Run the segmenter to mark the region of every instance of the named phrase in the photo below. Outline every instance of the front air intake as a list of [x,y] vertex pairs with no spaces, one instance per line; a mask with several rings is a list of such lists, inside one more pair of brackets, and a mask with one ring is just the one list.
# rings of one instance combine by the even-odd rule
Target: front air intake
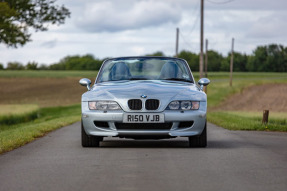
[[128,105],[131,111],[132,110],[141,110],[142,108],[142,101],[139,99],[132,99],[128,101]]

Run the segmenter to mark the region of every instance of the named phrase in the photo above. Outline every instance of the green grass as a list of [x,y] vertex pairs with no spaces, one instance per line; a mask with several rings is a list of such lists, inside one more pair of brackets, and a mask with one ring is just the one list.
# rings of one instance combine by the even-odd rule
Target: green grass
[[270,113],[269,120],[270,121],[266,124],[262,124],[262,117],[263,113],[257,112],[234,112],[230,111],[230,112],[217,111],[215,112],[210,112],[207,117],[208,121],[224,128],[232,130],[250,130],[271,131],[287,131],[287,113]]
[[[264,112],[252,112],[248,111],[250,112],[242,111],[232,111],[234,112],[230,112],[230,113],[243,117],[251,117],[258,118],[262,119],[263,113]],[[271,112],[269,115],[269,121],[270,119],[285,120],[286,122],[287,118],[287,113],[285,112]]]
[[35,120],[30,122],[17,124],[13,125],[0,125],[0,154],[14,149],[24,145],[38,138],[43,136],[47,133],[54,130],[59,128],[73,123],[80,120],[81,114],[80,109],[80,105],[75,105],[71,106],[62,107],[46,108],[41,108],[39,111],[39,117]]
[[36,119],[38,116],[38,112],[39,108],[38,105],[32,104],[14,105],[6,104],[4,105],[0,105],[0,125],[10,125],[19,123],[26,122]]

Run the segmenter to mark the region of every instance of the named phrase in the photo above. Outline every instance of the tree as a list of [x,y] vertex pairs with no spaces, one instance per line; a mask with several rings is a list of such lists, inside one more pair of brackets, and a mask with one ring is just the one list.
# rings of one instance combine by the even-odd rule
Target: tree
[[[242,54],[238,52],[234,52],[233,63],[233,71],[236,72],[243,72],[247,71],[246,67],[248,60],[248,56],[246,54]],[[229,53],[227,57],[223,58],[223,59],[221,63],[220,71],[230,71],[230,65],[231,53]]]
[[43,64],[42,64],[37,68],[40,70],[48,70],[49,68],[47,65]]
[[0,64],[0,70],[3,70],[4,68],[3,64],[1,62]]
[[159,51],[156,52],[151,54],[147,54],[146,56],[165,56],[163,52]]
[[50,69],[55,70],[99,70],[101,66],[102,62],[103,61],[94,58],[93,55],[87,54],[88,55],[80,56],[77,55],[73,56],[67,56],[60,60],[60,62],[52,65],[51,64]]
[[254,54],[250,56],[248,60],[247,67],[248,71],[257,71],[261,72],[264,71],[264,63],[266,60],[268,55],[267,54],[267,47],[265,46],[260,46],[256,48],[256,50],[252,53]]
[[50,65],[49,68],[51,70],[66,70],[65,63],[57,63]]
[[38,64],[35,62],[28,62],[26,66],[26,69],[29,70],[37,70],[37,68]]
[[230,54],[229,56],[224,58],[221,63],[220,67],[220,71],[230,71]]
[[181,51],[178,55],[178,59],[179,58],[185,59],[188,63],[192,71],[199,71],[199,55],[191,52],[190,51],[186,51],[185,50]]
[[247,70],[246,66],[248,61],[248,56],[246,54],[242,54],[238,52],[234,52],[234,65],[233,67],[235,72],[246,72]]
[[0,43],[4,43],[9,47],[13,47],[17,48],[20,44],[22,46],[31,40],[31,34],[29,31],[31,28],[37,31],[46,31],[49,24],[57,24],[59,25],[64,23],[66,17],[70,16],[69,10],[63,6],[59,6],[54,4],[56,0],[2,0],[0,3]]
[[10,62],[7,64],[7,68],[5,69],[12,70],[24,70],[25,68],[21,63],[17,62]]
[[267,46],[261,46],[257,47],[251,56],[249,56],[247,66],[248,71],[269,72],[286,72],[287,70],[287,49],[283,47],[285,46],[275,44],[271,44]]
[[287,57],[284,46],[280,45],[272,44],[267,47],[267,52],[268,56],[266,62],[266,71],[279,72],[285,72],[286,70],[286,62],[284,63],[285,59],[286,61],[286,55]]
[[213,50],[209,50],[208,53],[208,71],[220,71],[221,69],[221,64],[223,61],[223,56],[219,53]]

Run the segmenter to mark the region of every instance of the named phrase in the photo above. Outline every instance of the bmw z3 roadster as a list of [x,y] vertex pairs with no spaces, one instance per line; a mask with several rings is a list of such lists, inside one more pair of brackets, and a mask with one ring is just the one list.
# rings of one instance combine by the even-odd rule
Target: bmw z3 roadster
[[186,61],[182,59],[169,57],[119,57],[105,60],[102,65],[98,73],[95,83],[91,86],[91,81],[86,78],[80,79],[80,84],[87,87],[88,91],[82,95],[81,104],[82,115],[81,128],[81,139],[83,147],[98,147],[105,137],[114,137],[140,139],[160,139],[180,137],[188,137],[190,147],[207,147],[207,129],[206,125],[207,97],[202,87],[208,85],[210,81],[206,78],[200,79],[196,85],[191,71]]

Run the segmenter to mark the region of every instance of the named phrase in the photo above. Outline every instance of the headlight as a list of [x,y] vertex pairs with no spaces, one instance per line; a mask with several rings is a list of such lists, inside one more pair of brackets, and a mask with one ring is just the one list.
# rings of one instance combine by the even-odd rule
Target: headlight
[[90,101],[92,102],[88,102],[89,108],[91,110],[121,110],[120,106],[114,101]]
[[198,110],[200,105],[200,102],[198,101],[173,101],[168,105],[167,109],[170,110]]
[[181,109],[184,110],[190,110],[192,107],[192,102],[190,101],[182,101],[181,104]]
[[178,101],[172,101],[169,105],[168,107],[170,108],[168,109],[175,110],[179,109],[180,105],[180,102]]

